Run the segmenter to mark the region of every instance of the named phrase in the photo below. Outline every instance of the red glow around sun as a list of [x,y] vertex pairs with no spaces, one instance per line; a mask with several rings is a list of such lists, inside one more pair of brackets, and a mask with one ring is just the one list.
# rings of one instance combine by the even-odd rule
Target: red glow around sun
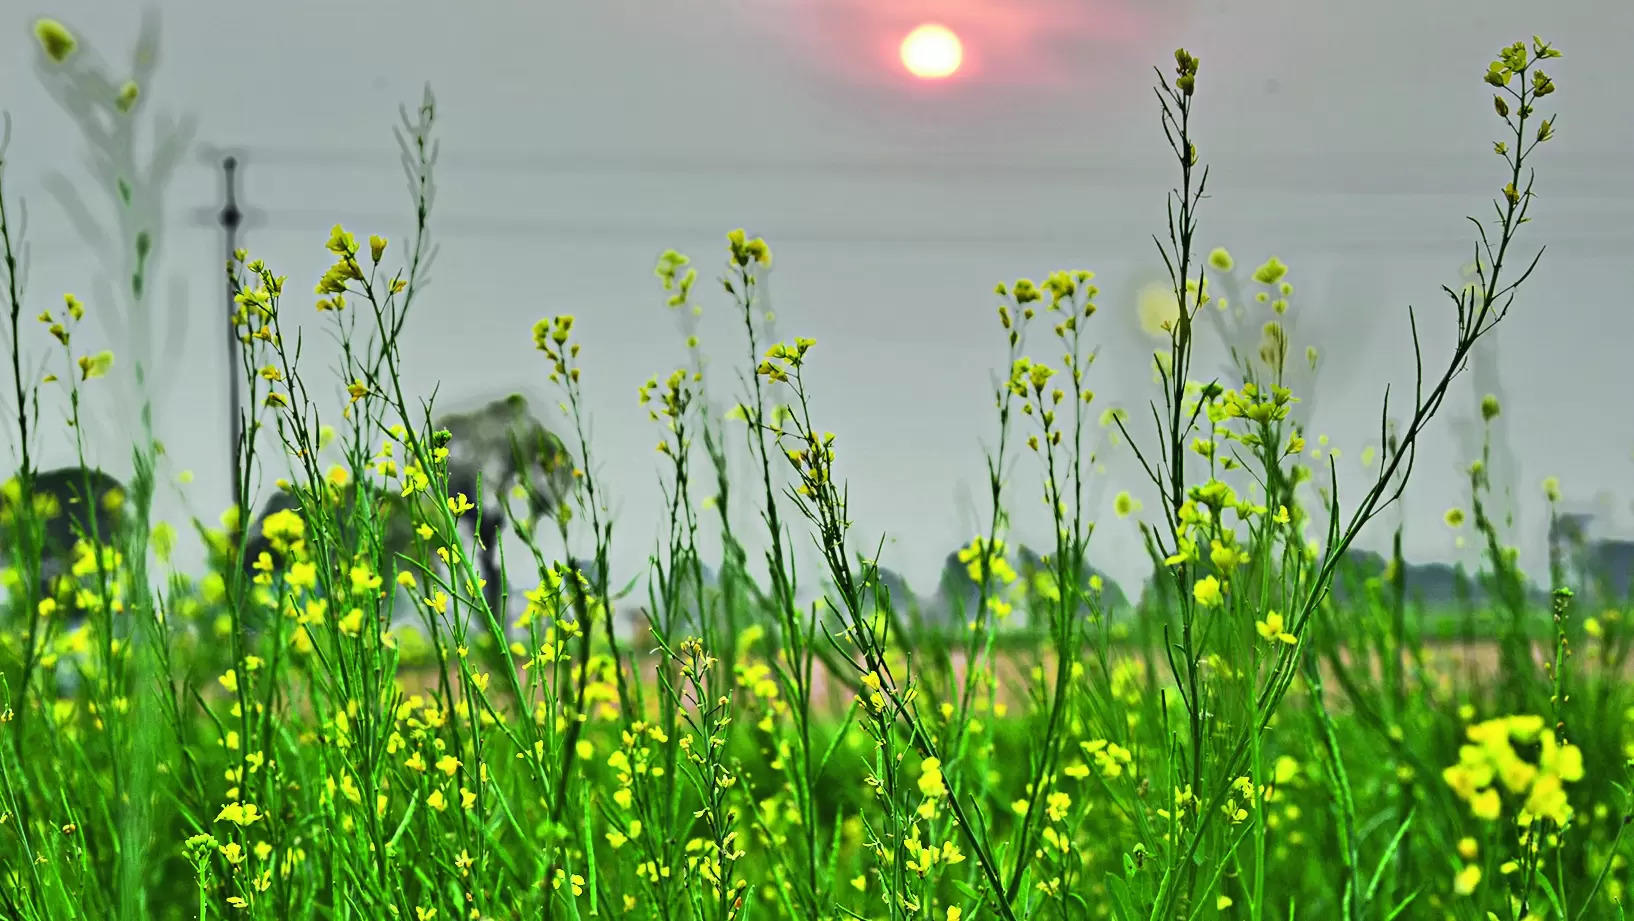
[[[1178,0],[881,0],[736,0],[750,9],[770,42],[799,56],[823,81],[855,88],[868,87],[891,91],[869,99],[911,98],[922,102],[929,98],[994,99],[1013,92],[1076,91],[1149,66],[1144,53],[1154,35],[1172,33],[1183,21]],[[956,69],[940,77],[923,75],[919,56],[936,57],[920,48],[934,49],[938,43],[914,44],[911,55],[905,53],[908,37],[930,23],[952,32],[960,50]],[[957,83],[961,93],[944,93]],[[955,45],[938,40],[947,49]]]

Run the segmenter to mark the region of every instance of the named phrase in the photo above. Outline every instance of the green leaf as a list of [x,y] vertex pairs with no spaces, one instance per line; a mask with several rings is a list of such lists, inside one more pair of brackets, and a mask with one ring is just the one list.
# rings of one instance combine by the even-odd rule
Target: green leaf
[[1415,900],[1423,889],[1418,889],[1409,894],[1394,908],[1385,916],[1384,921],[1391,921],[1401,915],[1411,903]]
[[[1115,908],[1115,917],[1121,921],[1134,921],[1140,917],[1135,910],[1128,883],[1123,879],[1108,873],[1107,878],[1108,886]],[[1133,876],[1133,865],[1125,854],[1126,870]]]
[[590,916],[597,916],[597,868],[595,851],[591,828],[593,823],[589,821],[590,809],[588,785],[580,784],[580,812],[587,817],[581,824],[582,834],[582,845],[585,851],[587,863],[587,883],[585,890],[591,897]]
[[1390,841],[1384,853],[1380,858],[1374,872],[1371,877],[1365,894],[1364,901],[1370,904],[1375,895],[1387,865],[1391,862],[1416,814],[1416,806],[1402,822]]
[[406,831],[419,805],[419,796],[417,792],[411,797],[408,807],[393,834],[387,842],[387,847],[392,848],[396,846]]
[[841,742],[845,737],[855,719],[859,704],[854,698],[842,724],[834,735],[819,761],[816,771],[809,780],[814,784],[822,777],[831,758]]

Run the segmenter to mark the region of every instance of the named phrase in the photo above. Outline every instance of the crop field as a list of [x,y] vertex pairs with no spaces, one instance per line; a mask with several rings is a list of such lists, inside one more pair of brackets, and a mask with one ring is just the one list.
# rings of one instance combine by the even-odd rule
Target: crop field
[[[137,442],[124,482],[87,467],[81,412],[101,399],[120,354],[82,350],[78,324],[103,304],[26,288],[24,196],[0,171],[0,293],[7,318],[4,438],[14,465],[0,497],[0,916],[25,921],[221,919],[399,921],[633,918],[655,921],[991,919],[1595,921],[1622,917],[1629,872],[1633,610],[1564,547],[1541,579],[1521,573],[1482,461],[1470,466],[1467,493],[1443,497],[1448,521],[1488,551],[1465,600],[1418,601],[1402,553],[1367,557],[1352,547],[1400,498],[1453,382],[1511,310],[1529,310],[1527,279],[1552,226],[1540,189],[1549,179],[1553,46],[1533,37],[1469,67],[1490,124],[1492,206],[1468,226],[1477,267],[1399,337],[1417,358],[1417,386],[1388,393],[1365,488],[1340,492],[1330,459],[1298,421],[1297,371],[1320,360],[1283,322],[1300,310],[1288,266],[1273,256],[1250,266],[1207,244],[1209,140],[1195,131],[1210,72],[1184,49],[1157,69],[1151,136],[1173,167],[1167,225],[1153,228],[1171,282],[1147,401],[1109,409],[1096,401],[1097,287],[1087,266],[1006,280],[989,291],[995,387],[969,438],[987,445],[985,528],[952,558],[933,601],[890,590],[873,536],[853,529],[845,426],[812,408],[826,376],[824,343],[763,338],[763,281],[774,260],[769,241],[732,229],[714,254],[662,253],[652,282],[673,311],[725,311],[737,321],[736,368],[706,363],[695,337],[638,390],[662,462],[667,536],[633,584],[608,581],[615,526],[580,385],[614,343],[588,340],[565,313],[520,330],[566,413],[542,424],[520,397],[452,416],[406,386],[401,331],[413,326],[438,222],[431,194],[439,129],[433,96],[405,109],[400,134],[416,232],[401,240],[336,225],[321,246],[332,266],[318,278],[291,278],[242,249],[230,259],[242,400],[233,509],[196,521],[209,558],[198,572],[175,563],[176,532],[151,517],[160,446]],[[1091,433],[1114,433],[1143,475],[1118,486],[1117,515],[1139,521],[1153,577],[1137,599],[1117,601],[1096,569],[1085,495]],[[1229,307],[1256,335],[1225,379],[1196,367],[1199,341]],[[63,397],[80,464],[42,468],[40,393]],[[1052,513],[1054,545],[1022,554],[1005,510],[1041,501]],[[45,67],[76,67],[74,35],[47,19],[35,26]],[[138,97],[133,83],[108,98],[109,118],[129,114]],[[796,572],[795,546],[817,546],[821,570]],[[1432,323],[1452,334],[1433,352],[1417,334]],[[759,516],[759,533],[733,531],[738,508]],[[818,603],[798,602],[796,586],[821,585]],[[333,336],[296,335],[295,315]]]

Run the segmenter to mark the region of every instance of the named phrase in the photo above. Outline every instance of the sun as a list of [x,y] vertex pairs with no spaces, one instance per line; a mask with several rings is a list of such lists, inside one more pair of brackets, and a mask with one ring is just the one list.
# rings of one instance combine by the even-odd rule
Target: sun
[[939,24],[925,24],[916,28],[905,37],[900,48],[902,62],[909,73],[918,78],[930,80],[948,78],[960,69],[963,57],[962,42],[952,30]]

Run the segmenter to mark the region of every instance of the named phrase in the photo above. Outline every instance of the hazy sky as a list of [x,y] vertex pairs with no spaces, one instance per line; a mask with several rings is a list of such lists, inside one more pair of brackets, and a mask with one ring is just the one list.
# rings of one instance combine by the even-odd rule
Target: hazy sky
[[[1622,0],[1313,3],[1288,0],[891,0],[551,0],[506,4],[167,1],[159,4],[161,61],[137,111],[145,126],[162,112],[197,118],[197,140],[168,188],[158,284],[159,424],[172,466],[198,474],[185,494],[212,518],[226,496],[219,235],[210,216],[220,196],[214,149],[238,149],[246,161],[244,197],[257,218],[242,242],[291,281],[289,304],[304,316],[330,224],[403,241],[411,213],[391,133],[398,106],[435,87],[443,152],[433,226],[442,254],[405,334],[411,387],[458,409],[521,389],[543,404],[552,394],[528,330],[538,317],[576,313],[598,461],[619,513],[618,575],[633,572],[657,535],[657,432],[635,401],[636,386],[684,361],[681,337],[650,273],[657,253],[672,246],[695,258],[718,399],[744,357],[740,329],[714,284],[730,228],[765,236],[777,258],[768,282],[781,336],[817,338],[810,371],[819,426],[835,430],[862,547],[888,535],[885,562],[928,590],[948,549],[972,535],[985,488],[980,444],[994,433],[990,377],[1005,358],[991,290],[995,281],[1083,267],[1099,275],[1097,401],[1144,415],[1151,345],[1133,324],[1135,292],[1161,269],[1152,242],[1174,174],[1149,86],[1179,44],[1201,57],[1195,137],[1214,172],[1198,242],[1228,247],[1246,269],[1274,254],[1291,266],[1295,312],[1326,352],[1313,431],[1331,434],[1352,473],[1373,434],[1384,385],[1411,386],[1406,307],[1416,305],[1433,361],[1451,336],[1444,294],[1472,253],[1467,213],[1485,216],[1504,179],[1490,145],[1500,128],[1480,75],[1501,44],[1541,32],[1567,54],[1554,68],[1559,138],[1537,154],[1539,198],[1521,248],[1550,250],[1495,340],[1522,501],[1521,538],[1535,572],[1541,547],[1539,480],[1556,473],[1576,501],[1612,491],[1626,520],[1634,444],[1624,373],[1634,326],[1624,272],[1634,237],[1634,101],[1626,91],[1626,36],[1634,34],[1634,7]],[[5,191],[30,205],[30,316],[71,290],[89,298],[100,266],[45,185],[60,170],[101,207],[105,191],[86,187],[82,137],[41,86],[29,26],[37,14],[59,17],[117,72],[130,58],[140,7],[76,0],[30,10],[12,4],[0,25],[0,103],[14,121]],[[1478,397],[1465,380],[1432,433],[1408,502],[1408,551],[1432,559],[1455,553],[1440,513],[1460,498],[1465,455],[1452,430]],[[968,68],[944,84],[913,83],[894,59],[900,37],[922,21],[942,21],[964,37]],[[1133,527],[1107,513],[1091,553],[1124,580],[1146,572]],[[1040,545],[1048,537],[1032,462],[1025,458],[1013,477],[1020,539]],[[1107,446],[1104,498],[1140,486],[1126,448]],[[130,405],[108,387],[87,397],[117,419]],[[102,446],[94,459],[123,476],[127,452]],[[325,339],[312,336],[310,373],[322,374]],[[182,522],[178,496],[165,492],[160,514]],[[72,457],[53,425],[48,461]]]

